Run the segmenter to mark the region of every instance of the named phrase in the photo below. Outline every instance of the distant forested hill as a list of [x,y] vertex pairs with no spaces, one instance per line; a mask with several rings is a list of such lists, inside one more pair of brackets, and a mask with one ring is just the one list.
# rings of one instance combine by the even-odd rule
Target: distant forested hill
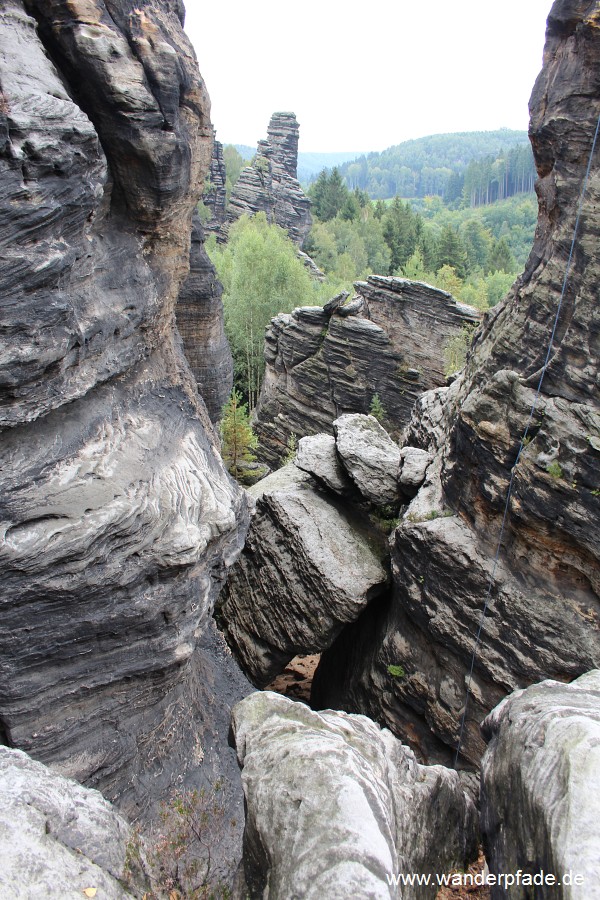
[[374,199],[385,199],[397,196],[412,198],[438,194],[447,204],[462,198],[464,190],[473,207],[532,190],[535,179],[533,158],[526,131],[501,129],[496,131],[440,134],[404,142],[379,153],[364,155],[338,167],[347,186],[365,191]]

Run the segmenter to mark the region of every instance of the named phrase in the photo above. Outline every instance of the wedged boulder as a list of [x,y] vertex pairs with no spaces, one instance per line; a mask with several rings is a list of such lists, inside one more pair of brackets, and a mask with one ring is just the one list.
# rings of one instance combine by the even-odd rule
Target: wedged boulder
[[299,441],[297,453],[294,462],[298,468],[312,475],[327,488],[337,494],[344,495],[349,493],[353,487],[336,451],[336,443],[333,436],[326,434],[318,434],[303,438]]
[[399,483],[404,489],[419,488],[424,481],[428,467],[432,461],[432,455],[426,451],[420,448],[405,446],[400,451],[400,462]]
[[436,885],[394,886],[392,876],[398,873],[442,873],[466,864],[476,854],[477,830],[475,807],[463,791],[458,774],[441,766],[427,767],[418,765],[412,752],[384,729],[365,717],[330,711],[317,714],[304,705],[269,692],[252,694],[233,709],[232,730],[242,771],[247,810],[244,844],[244,867],[247,891],[252,899],[261,897],[345,900],[351,897],[388,898],[435,898]]
[[374,417],[357,414],[346,414],[335,420],[333,424],[337,451],[344,467],[362,495],[372,503],[381,506],[398,503],[398,472],[400,460],[400,452],[398,446]]
[[64,898],[68,900],[79,900],[92,888],[96,893],[87,895],[110,900],[125,900],[132,896],[141,898],[149,886],[143,867],[143,858],[133,829],[99,793],[53,773],[44,765],[31,759],[25,752],[0,746],[0,895],[7,900],[26,900],[33,897]]
[[243,552],[231,571],[223,594],[220,613],[227,638],[248,676],[258,687],[268,684],[294,656],[318,652],[330,645],[345,623],[354,621],[370,600],[384,591],[387,585],[387,574],[381,560],[386,549],[377,546],[361,517],[350,508],[325,497],[316,487],[310,476],[291,464],[267,477],[248,491],[256,499],[256,508]]
[[[600,856],[598,840],[598,823],[600,819],[600,670],[593,670],[570,684],[546,681],[509,695],[483,722],[483,733],[490,742],[481,763],[481,818],[489,867],[492,873],[521,873],[532,877],[542,871],[556,878],[556,884],[547,883],[537,895],[556,900],[590,900],[600,897]],[[532,896],[531,888],[523,877],[520,884],[492,888],[492,898],[519,900]]]

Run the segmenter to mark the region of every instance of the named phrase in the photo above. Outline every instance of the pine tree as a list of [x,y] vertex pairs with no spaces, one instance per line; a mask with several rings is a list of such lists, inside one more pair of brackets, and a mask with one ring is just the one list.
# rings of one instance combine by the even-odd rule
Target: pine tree
[[256,448],[258,441],[252,430],[247,409],[247,404],[242,403],[242,394],[234,388],[228,401],[223,408],[223,416],[220,427],[222,442],[222,457],[231,475],[238,480],[243,475],[244,469],[243,463],[254,461],[256,457],[252,451]]
[[386,412],[384,407],[378,394],[379,393],[375,393],[372,398],[369,410],[369,414],[373,416],[379,423],[383,422],[386,417]]

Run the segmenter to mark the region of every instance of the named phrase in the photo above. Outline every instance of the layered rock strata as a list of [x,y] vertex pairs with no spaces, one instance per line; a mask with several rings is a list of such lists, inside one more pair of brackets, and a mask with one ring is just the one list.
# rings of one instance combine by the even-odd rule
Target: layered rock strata
[[456,866],[463,867],[476,854],[477,828],[475,808],[463,790],[457,773],[439,766],[427,767],[418,765],[411,751],[369,719],[337,712],[313,713],[307,706],[268,692],[251,695],[234,708],[232,730],[242,771],[247,813],[244,846],[245,897],[347,898],[352,897],[433,899],[438,888],[434,885],[394,886],[392,876],[401,873],[443,873]]
[[[505,301],[484,318],[462,376],[451,386],[426,395],[418,401],[403,443],[431,455],[424,482],[393,537],[394,594],[387,607],[349,631],[322,658],[314,702],[368,713],[406,738],[424,759],[449,760],[456,750],[468,683],[471,697],[460,751],[462,760],[476,765],[484,748],[478,724],[506,693],[548,677],[565,682],[600,664],[600,598],[598,465],[600,441],[598,310],[597,300],[600,175],[598,152],[594,155],[585,196],[582,191],[600,106],[598,2],[555,2],[548,19],[544,66],[532,93],[530,134],[538,171],[539,220],[533,249],[524,272]],[[539,399],[536,394],[559,303],[580,200],[581,218],[555,338]],[[471,681],[467,677],[485,598],[489,601]],[[512,491],[497,565],[495,558],[512,473]],[[406,676],[389,682],[389,665],[401,665]],[[513,471],[533,406],[533,413],[522,452]]]
[[299,128],[295,114],[287,112],[273,113],[269,124],[266,140],[259,141],[256,157],[252,165],[243,169],[231,195],[227,210],[225,224],[221,231],[221,239],[225,241],[229,225],[245,214],[250,216],[263,211],[269,221],[285,229],[293,242],[301,247],[311,227],[310,200],[304,193],[297,179],[297,163]]
[[221,417],[222,410],[231,392],[233,384],[233,360],[224,329],[223,309],[221,300],[222,287],[204,247],[204,232],[199,217],[195,212],[191,237],[190,271],[180,290],[176,309],[177,326],[182,338],[186,357],[212,421],[217,422]]
[[[542,872],[555,879],[554,885],[547,881],[542,890],[545,897],[584,900],[600,896],[600,855],[598,851],[598,822],[600,815],[600,670],[594,670],[569,685],[548,681],[510,695],[484,720],[483,731],[489,743],[482,762],[481,818],[490,872],[521,873],[520,883],[492,888],[492,897],[522,900],[531,895],[533,878]],[[531,879],[527,886],[524,875]]]
[[1,149],[2,327],[0,331],[0,427],[2,630],[0,638],[0,740],[54,766],[55,770],[100,787],[132,813],[193,765],[195,740],[209,711],[201,707],[204,661],[197,647],[228,564],[243,543],[245,500],[224,470],[212,427],[184,358],[174,325],[176,300],[189,266],[191,216],[212,151],[209,103],[191,46],[182,31],[183,7],[179,2],[152,0],[141,5],[124,0],[7,0],[0,14]]
[[208,180],[209,182],[205,187],[201,202],[210,210],[210,218],[205,224],[205,230],[210,234],[214,233],[218,236],[226,218],[227,193],[226,188],[226,170],[223,153],[223,145],[215,139],[213,145],[213,149]]
[[41,896],[78,900],[85,895],[102,897],[108,900],[124,900],[133,896],[141,898],[149,885],[143,866],[143,853],[132,853],[137,839],[132,828],[99,793],[55,774],[20,751],[0,746],[0,892],[5,899]]
[[259,439],[261,458],[274,468],[281,458],[291,433],[298,437],[331,431],[333,420],[344,413],[367,413],[376,393],[385,411],[387,427],[397,431],[408,423],[415,400],[426,390],[446,383],[444,350],[450,340],[479,322],[480,316],[476,310],[458,303],[447,293],[421,283],[393,277],[370,276],[367,281],[355,284],[356,294],[352,299],[345,293],[333,299],[323,308],[301,308],[273,319],[267,332],[265,346],[266,372],[256,414],[255,430]]

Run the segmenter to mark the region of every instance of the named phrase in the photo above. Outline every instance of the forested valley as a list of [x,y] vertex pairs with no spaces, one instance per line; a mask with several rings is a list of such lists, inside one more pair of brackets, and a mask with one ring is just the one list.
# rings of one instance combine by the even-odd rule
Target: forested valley
[[[226,328],[234,356],[237,388],[251,410],[256,405],[264,370],[263,347],[265,329],[272,317],[300,306],[320,305],[370,274],[394,275],[425,282],[451,293],[457,300],[484,310],[498,303],[522,269],[532,244],[537,214],[537,201],[533,193],[534,165],[525,133],[503,131],[465,135],[438,135],[412,142],[323,171],[305,188],[311,200],[313,225],[302,247],[324,274],[319,280],[312,276],[283,229],[267,221],[266,215],[244,216],[230,226],[227,243],[217,243],[215,236],[208,237],[207,249],[223,284]],[[224,148],[227,200],[244,167],[250,164],[231,144]],[[391,188],[402,187],[405,195],[386,196]]]

